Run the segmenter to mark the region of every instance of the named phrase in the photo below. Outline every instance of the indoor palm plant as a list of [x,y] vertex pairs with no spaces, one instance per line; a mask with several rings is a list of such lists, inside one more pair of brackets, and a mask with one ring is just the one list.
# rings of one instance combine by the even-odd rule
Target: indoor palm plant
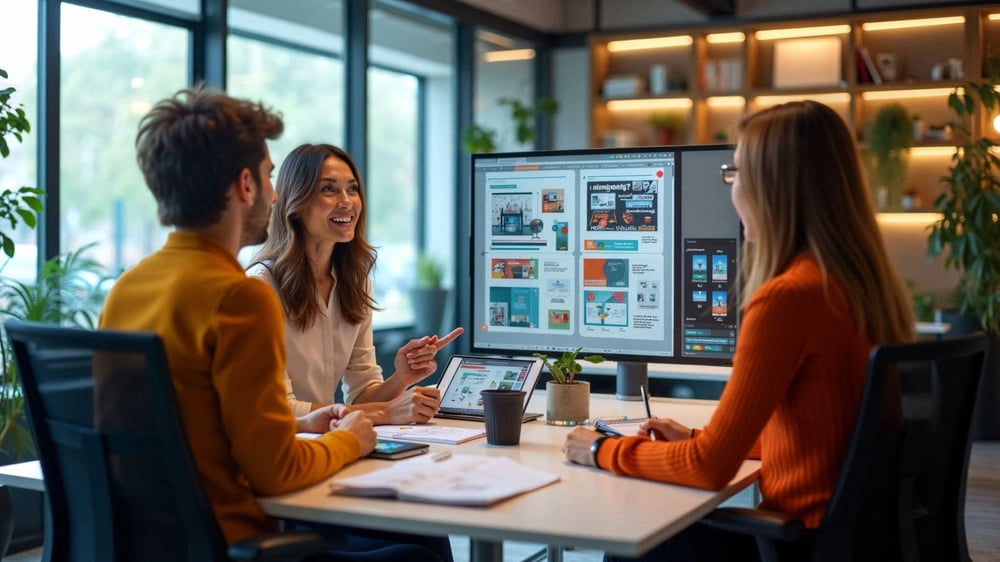
[[[565,352],[559,357],[551,361],[546,354],[538,353],[532,354],[541,360],[553,378],[546,384],[546,422],[551,425],[584,425],[589,423],[590,388],[588,382],[575,380],[576,375],[582,371],[582,367],[576,359],[582,348],[578,348]],[[584,361],[596,364],[604,361],[603,357],[595,354],[580,358]]]
[[1000,160],[996,153],[997,143],[984,135],[975,135],[974,120],[995,115],[1000,108],[1000,96],[992,81],[967,84],[950,95],[948,102],[957,117],[952,126],[964,140],[957,148],[946,175],[942,179],[944,191],[933,204],[942,217],[931,226],[927,250],[929,256],[944,255],[944,266],[961,272],[954,296],[959,312],[976,317],[970,323],[973,329],[981,327],[991,335],[982,385],[979,392],[976,420],[976,435],[978,439],[1000,439],[1000,416],[997,411],[1000,399],[1000,259]]
[[[14,456],[30,448],[31,440],[26,428],[20,422],[24,409],[16,372],[11,368],[11,359],[5,338],[0,346],[3,373],[0,377],[0,457]],[[8,259],[15,255],[16,245],[11,235],[20,222],[33,229],[37,222],[37,214],[42,210],[41,189],[30,187],[21,187],[16,189],[6,188],[0,193],[0,245]],[[16,90],[12,87],[0,88],[0,158],[6,159],[10,154],[9,136],[22,143],[25,134],[30,133],[30,124],[22,107],[11,104],[11,98]],[[4,315],[9,315],[8,310],[15,305],[3,297]],[[7,79],[9,74],[0,68],[0,78]]]

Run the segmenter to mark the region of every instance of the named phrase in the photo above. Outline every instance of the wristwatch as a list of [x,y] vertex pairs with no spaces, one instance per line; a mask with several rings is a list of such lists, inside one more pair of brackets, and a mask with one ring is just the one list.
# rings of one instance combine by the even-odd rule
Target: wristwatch
[[590,446],[590,451],[593,463],[595,467],[600,468],[600,467],[597,461],[597,457],[600,446],[603,444],[604,440],[610,436],[601,436],[594,440]]

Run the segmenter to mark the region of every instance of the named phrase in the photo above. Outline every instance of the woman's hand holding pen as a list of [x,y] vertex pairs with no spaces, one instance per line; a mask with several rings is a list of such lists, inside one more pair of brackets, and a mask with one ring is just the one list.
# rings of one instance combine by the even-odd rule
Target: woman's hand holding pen
[[654,432],[657,440],[664,440],[675,441],[690,438],[692,429],[670,418],[651,418],[641,423],[639,427],[641,434],[646,435],[650,431]]

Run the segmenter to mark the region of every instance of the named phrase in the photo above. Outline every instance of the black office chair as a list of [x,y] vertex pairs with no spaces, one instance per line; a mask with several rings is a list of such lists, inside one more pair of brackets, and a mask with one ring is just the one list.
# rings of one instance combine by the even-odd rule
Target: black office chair
[[344,542],[342,535],[307,532],[274,534],[227,545],[201,486],[178,413],[162,344],[155,334],[86,330],[10,320],[4,326],[14,351],[46,486],[51,524],[47,526],[45,552],[47,560],[84,561],[142,560],[152,561],[295,560],[307,554],[326,551]]
[[971,442],[971,421],[988,338],[981,332],[955,339],[874,347],[870,355],[860,407],[842,471],[819,529],[807,530],[800,520],[756,509],[719,508],[704,520],[706,525],[755,536],[764,562],[782,560],[781,551],[807,538],[816,542],[810,560],[843,562],[872,561],[969,561],[964,520],[966,482]]

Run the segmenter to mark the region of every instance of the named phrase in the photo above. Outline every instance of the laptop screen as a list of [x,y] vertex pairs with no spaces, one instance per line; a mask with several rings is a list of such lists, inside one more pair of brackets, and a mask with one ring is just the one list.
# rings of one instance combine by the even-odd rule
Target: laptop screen
[[542,363],[540,359],[523,357],[500,357],[453,355],[450,360],[438,384],[441,394],[440,412],[445,413],[483,416],[483,407],[480,391],[490,389],[525,391],[525,408],[542,370]]

